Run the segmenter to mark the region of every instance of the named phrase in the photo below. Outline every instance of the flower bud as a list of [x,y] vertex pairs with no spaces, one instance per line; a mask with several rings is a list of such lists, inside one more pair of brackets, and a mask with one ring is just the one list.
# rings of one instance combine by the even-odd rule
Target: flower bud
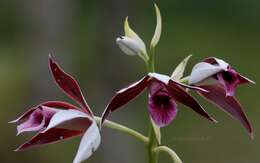
[[137,55],[141,53],[143,49],[144,48],[142,44],[141,44],[136,40],[129,37],[123,36],[121,36],[117,38],[116,41],[122,51],[128,55]]

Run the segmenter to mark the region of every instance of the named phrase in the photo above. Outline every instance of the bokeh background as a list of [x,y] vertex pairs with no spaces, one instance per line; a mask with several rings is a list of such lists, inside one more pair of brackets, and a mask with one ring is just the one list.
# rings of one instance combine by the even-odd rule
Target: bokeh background
[[[15,162],[24,163],[32,162],[45,163],[49,162],[68,163],[72,161],[78,147],[80,138],[24,152],[12,152],[16,147],[33,135],[27,134],[16,137],[16,127],[7,123],[30,107],[46,100],[64,100],[74,103],[60,92],[53,82],[49,72],[47,62],[48,54],[52,53],[66,71],[71,73],[79,81],[88,102],[95,114],[100,115],[113,93],[130,82],[137,80],[145,74],[145,68],[143,62],[137,57],[130,57],[123,54],[117,46],[115,42],[116,37],[123,34],[123,20],[128,15],[130,24],[145,41],[149,43],[155,29],[155,15],[152,1],[148,0],[34,0],[17,1],[13,0],[0,0],[0,113],[1,143],[0,160],[4,163],[11,163]],[[165,0],[156,2],[161,10],[163,18],[163,31],[161,40],[156,50],[156,67],[158,72],[169,74],[180,61],[189,54],[194,54],[186,73],[189,73],[193,65],[201,59],[207,56],[216,56],[224,59],[233,65],[238,71],[254,80],[258,83],[260,79],[259,71],[260,49],[260,0],[219,0],[215,1],[201,0]],[[260,141],[258,136],[260,132],[260,114],[259,85],[239,87],[236,94],[245,108],[246,112],[254,127],[255,139],[251,141],[243,128],[235,121],[214,106],[205,102],[199,96],[198,98],[206,108],[220,123],[214,125],[201,118],[188,108],[181,106],[176,120],[170,125],[162,130],[163,138],[163,143],[168,145],[176,151],[185,163],[260,163]],[[91,163],[142,163],[147,161],[146,151],[142,143],[126,135],[105,128],[102,132],[103,139],[101,147],[87,162]],[[145,134],[147,130],[148,117],[146,109],[146,95],[144,94],[119,111],[113,114],[110,119],[131,127]],[[166,163],[170,162],[169,157],[162,153],[160,162]]]

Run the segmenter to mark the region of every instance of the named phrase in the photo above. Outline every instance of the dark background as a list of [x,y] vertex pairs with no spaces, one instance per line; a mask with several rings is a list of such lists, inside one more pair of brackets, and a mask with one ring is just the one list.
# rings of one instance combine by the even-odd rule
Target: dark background
[[[115,42],[116,37],[123,33],[123,20],[128,15],[130,24],[141,37],[148,43],[152,37],[155,26],[155,15],[152,1],[148,0],[57,0],[26,0],[22,1],[6,0],[0,0],[0,121],[1,135],[0,142],[1,146],[0,159],[3,163],[17,162],[22,163],[34,162],[43,163],[51,162],[64,163],[72,161],[78,147],[80,138],[24,152],[12,152],[16,147],[33,135],[27,134],[17,137],[15,126],[6,123],[18,116],[29,107],[47,100],[65,100],[73,102],[60,92],[53,82],[49,72],[47,62],[48,54],[52,53],[66,71],[73,75],[79,82],[89,104],[96,115],[100,115],[113,93],[130,82],[140,79],[145,73],[145,67],[139,58],[125,56],[117,46]],[[194,54],[186,73],[189,73],[193,65],[206,56],[216,56],[225,60],[240,72],[254,80],[258,83],[259,77],[260,1],[256,0],[165,0],[156,2],[161,10],[163,18],[163,31],[160,43],[157,47],[156,62],[157,71],[161,73],[170,74],[178,63],[189,54]],[[214,125],[201,118],[187,108],[180,106],[177,118],[172,124],[162,130],[163,138],[163,144],[167,144],[176,151],[185,163],[255,163],[260,162],[259,117],[260,113],[259,86],[239,87],[235,93],[245,107],[245,111],[254,126],[255,139],[251,141],[245,131],[238,122],[233,120],[220,110],[198,98],[206,108],[220,123]],[[147,161],[146,151],[142,143],[126,135],[105,128],[102,132],[102,144],[96,153],[86,162],[111,163],[142,163]],[[148,117],[146,107],[146,95],[144,94],[119,111],[113,114],[111,119],[131,127],[145,134],[147,133]],[[160,162],[170,162],[168,156],[163,154]]]

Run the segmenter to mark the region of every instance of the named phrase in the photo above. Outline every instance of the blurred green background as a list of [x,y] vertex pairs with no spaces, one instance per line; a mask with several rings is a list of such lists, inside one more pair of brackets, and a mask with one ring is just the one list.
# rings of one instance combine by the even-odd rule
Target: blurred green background
[[[115,42],[116,37],[123,33],[123,20],[128,15],[130,24],[141,37],[148,43],[152,37],[155,26],[155,15],[152,1],[148,0],[40,0],[26,0],[22,1],[8,0],[0,0],[0,103],[1,109],[0,113],[1,145],[0,160],[4,163],[18,162],[23,163],[33,162],[44,163],[50,162],[63,163],[68,163],[72,161],[78,147],[80,138],[24,152],[12,152],[17,147],[33,135],[27,134],[16,137],[16,129],[14,125],[7,124],[7,122],[15,118],[31,106],[47,100],[63,100],[73,102],[62,94],[53,82],[49,72],[47,62],[48,54],[52,53],[65,70],[74,76],[79,81],[88,102],[96,115],[100,115],[108,101],[115,91],[131,82],[140,79],[145,73],[145,68],[142,61],[138,58],[124,55],[117,46]],[[156,67],[158,72],[170,74],[175,66],[185,57],[192,52],[193,57],[187,70],[188,74],[193,65],[206,56],[216,56],[225,60],[233,65],[238,71],[254,80],[258,83],[260,79],[259,71],[260,49],[260,0],[255,0],[165,0],[156,2],[161,10],[163,18],[163,31],[161,40],[156,50]],[[251,141],[245,131],[238,122],[233,120],[214,106],[204,102],[201,97],[197,97],[206,108],[220,123],[214,125],[201,118],[188,108],[180,106],[177,118],[172,124],[162,130],[163,138],[163,143],[168,145],[176,151],[185,163],[260,163],[260,141],[258,136],[260,132],[260,124],[259,119],[260,113],[259,86],[239,87],[236,94],[240,100],[254,128],[255,139]],[[102,132],[102,144],[96,153],[86,162],[101,163],[142,163],[147,161],[146,151],[142,143],[126,135],[105,128]],[[110,119],[131,127],[143,133],[147,133],[148,116],[146,109],[146,98],[145,94],[112,115]],[[166,163],[170,162],[167,155],[162,154],[160,163]]]

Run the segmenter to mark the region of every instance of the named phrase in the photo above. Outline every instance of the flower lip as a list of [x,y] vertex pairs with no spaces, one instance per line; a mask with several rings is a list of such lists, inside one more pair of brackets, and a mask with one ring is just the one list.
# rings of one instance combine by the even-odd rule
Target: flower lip
[[162,127],[163,127],[169,124],[174,119],[175,119],[177,112],[177,105],[172,97],[171,97],[164,84],[160,83],[156,82],[158,81],[154,81],[150,83],[148,87],[149,92],[148,109],[149,112],[153,120],[157,126]]
[[27,117],[27,118],[17,126],[17,135],[22,134],[20,133],[27,132],[38,131],[44,128],[45,127],[47,127],[52,117],[58,110],[50,108],[44,107],[37,107],[39,108],[35,108]]

